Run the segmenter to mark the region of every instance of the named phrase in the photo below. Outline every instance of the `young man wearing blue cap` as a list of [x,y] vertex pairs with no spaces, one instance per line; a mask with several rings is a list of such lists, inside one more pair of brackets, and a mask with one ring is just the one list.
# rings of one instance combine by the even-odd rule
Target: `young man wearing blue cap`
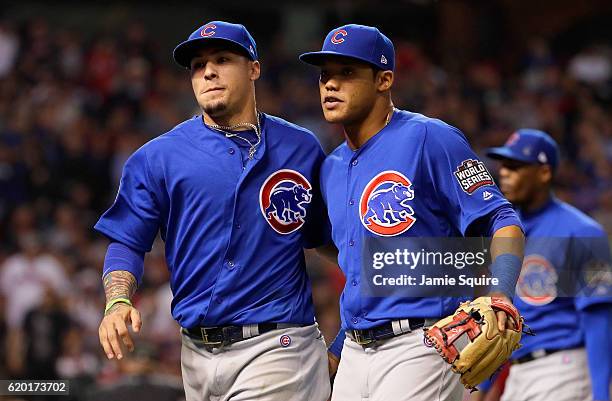
[[556,142],[544,132],[531,129],[521,129],[511,135],[504,146],[487,150],[491,158],[500,160],[499,182],[502,192],[518,209],[524,225],[526,235],[525,256],[514,302],[537,335],[523,337],[523,346],[512,355],[513,362],[501,401],[580,401],[585,400],[608,401],[612,366],[612,349],[608,338],[612,330],[612,287],[604,282],[588,279],[609,274],[610,253],[607,235],[600,225],[582,212],[555,197],[552,188],[554,174],[559,162],[559,153]]
[[305,268],[303,248],[319,246],[325,242],[327,226],[318,188],[318,176],[324,154],[315,136],[305,129],[257,110],[254,83],[261,75],[256,44],[244,26],[215,20],[199,28],[173,50],[176,62],[189,70],[194,94],[203,113],[184,122],[138,149],[126,162],[116,200],[94,227],[111,239],[103,271],[107,305],[99,331],[100,341],[108,358],[122,358],[122,348],[135,348],[127,326],[138,332],[141,327],[140,313],[132,306],[131,298],[142,278],[144,253],[149,252],[158,230],[164,242],[173,296],[171,313],[182,328],[182,371],[187,401],[205,400],[326,401],[330,392],[325,343],[315,322],[310,286]]
[[[394,76],[394,49],[391,41],[376,28],[351,24],[334,29],[325,38],[322,51],[303,54],[300,60],[320,67],[320,98],[326,121],[343,125],[346,140],[326,158],[321,171],[321,188],[332,226],[332,238],[339,251],[338,262],[346,277],[346,284],[341,297],[342,330],[330,348],[330,375],[340,359],[332,396],[333,401],[357,400],[386,401],[461,400],[463,391],[459,379],[431,346],[423,342],[423,327],[453,312],[458,304],[447,298],[411,296],[409,287],[405,297],[366,297],[362,293],[366,277],[362,276],[362,250],[371,237],[452,237],[488,235],[493,237],[491,274],[499,280],[499,285],[491,289],[491,293],[508,301],[512,298],[521,265],[523,236],[518,218],[510,205],[502,196],[483,164],[474,153],[460,131],[441,121],[393,107],[391,92]],[[500,331],[506,328],[506,315],[501,311],[497,314]],[[499,242],[500,236],[513,239]]]

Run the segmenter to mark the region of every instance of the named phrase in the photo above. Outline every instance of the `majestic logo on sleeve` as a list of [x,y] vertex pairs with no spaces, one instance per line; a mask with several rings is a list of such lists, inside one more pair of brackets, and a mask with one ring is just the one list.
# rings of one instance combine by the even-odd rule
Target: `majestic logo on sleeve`
[[260,205],[261,211],[264,217],[275,231],[281,234],[289,234],[299,229],[305,223],[306,211],[305,206],[311,202],[312,197],[311,193],[312,187],[308,180],[303,175],[293,170],[283,169],[277,171],[269,176],[265,181],[260,190]]
[[516,286],[517,294],[524,302],[533,305],[544,305],[553,301],[557,296],[557,289],[558,275],[555,269],[547,259],[539,255],[530,255],[524,258],[521,272]]
[[392,236],[400,234],[406,231],[413,225],[416,220],[412,207],[406,203],[414,199],[414,192],[411,188],[412,184],[404,175],[396,171],[384,171],[373,178],[366,186],[362,194],[360,201],[360,213],[361,221],[365,228],[378,235],[385,236]]
[[493,179],[482,162],[477,160],[467,159],[460,164],[454,174],[463,191],[470,195],[480,187],[488,185],[494,185]]

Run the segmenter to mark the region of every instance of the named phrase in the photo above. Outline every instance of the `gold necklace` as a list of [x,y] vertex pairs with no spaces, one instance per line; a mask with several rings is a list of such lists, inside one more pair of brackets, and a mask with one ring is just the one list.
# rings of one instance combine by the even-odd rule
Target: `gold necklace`
[[[258,145],[260,144],[261,140],[260,113],[256,110],[256,125],[249,123],[241,123],[235,124],[231,126],[225,126],[214,124],[208,126],[208,127],[224,133],[227,138],[235,137],[244,141],[249,144],[249,160],[253,159]],[[239,128],[245,128],[243,127],[249,128],[254,130],[257,138],[256,142],[252,142],[245,137],[241,136],[237,133],[226,131],[233,131]]]

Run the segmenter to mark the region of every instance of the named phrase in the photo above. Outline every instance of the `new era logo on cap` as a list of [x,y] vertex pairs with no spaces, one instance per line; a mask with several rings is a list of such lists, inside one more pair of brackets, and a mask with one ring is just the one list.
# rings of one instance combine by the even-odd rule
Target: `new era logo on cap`
[[386,58],[383,54],[381,57],[381,63],[386,65],[388,63]]

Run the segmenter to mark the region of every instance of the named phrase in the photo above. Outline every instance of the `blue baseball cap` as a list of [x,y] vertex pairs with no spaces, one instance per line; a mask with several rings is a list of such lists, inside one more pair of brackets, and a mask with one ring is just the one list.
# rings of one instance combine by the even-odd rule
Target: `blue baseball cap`
[[515,160],[530,164],[549,164],[554,170],[558,166],[559,158],[559,151],[558,146],[554,139],[544,132],[539,130],[531,129],[520,129],[512,134],[508,139],[504,146],[491,148],[487,150],[487,156],[493,159],[506,159]]
[[321,51],[304,53],[299,58],[304,62],[313,65],[320,65],[326,56],[342,56],[356,59],[367,62],[382,70],[394,70],[395,64],[395,54],[394,47],[390,39],[374,27],[354,24],[350,24],[336,28],[329,32],[324,41]]
[[235,24],[222,21],[212,21],[202,26],[196,30],[189,36],[187,40],[181,43],[174,49],[173,54],[174,60],[180,65],[186,68],[190,69],[190,64],[196,50],[204,44],[225,41],[237,46],[245,51],[248,57],[254,61],[258,59],[256,44],[253,38],[244,26],[240,24]]

